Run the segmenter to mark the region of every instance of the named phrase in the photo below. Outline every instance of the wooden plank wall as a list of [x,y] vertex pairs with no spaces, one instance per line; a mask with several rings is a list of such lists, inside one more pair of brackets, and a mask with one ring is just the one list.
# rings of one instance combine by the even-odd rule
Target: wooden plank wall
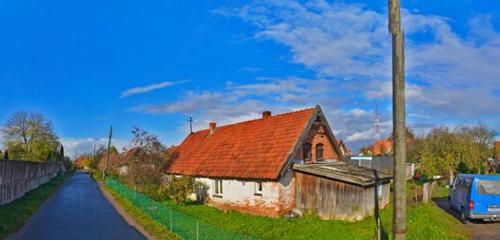
[[[366,188],[324,178],[296,172],[295,174],[296,186],[296,207],[305,210],[316,213],[323,219],[332,219],[353,221],[360,220],[368,216],[373,216],[375,204],[375,187]],[[380,208],[385,207],[389,202],[389,194],[390,188],[388,183],[382,186],[382,195],[379,201]]]
[[50,180],[57,175],[58,172],[65,171],[64,166],[62,163],[47,162],[43,163],[23,161],[7,160],[0,160],[0,205],[8,203],[22,196],[27,192],[34,189]]

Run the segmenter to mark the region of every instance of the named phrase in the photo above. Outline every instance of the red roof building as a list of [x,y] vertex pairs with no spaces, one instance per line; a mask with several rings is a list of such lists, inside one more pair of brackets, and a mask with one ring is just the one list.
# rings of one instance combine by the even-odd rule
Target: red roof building
[[370,147],[370,151],[371,151],[373,155],[378,156],[383,155],[392,154],[392,149],[393,143],[391,139],[386,139],[384,140],[378,140],[371,146]]
[[500,141],[496,141],[494,145],[495,147],[495,158],[496,160],[500,160]]
[[[272,116],[270,112],[263,112],[263,118],[217,127],[215,123],[210,123],[209,129],[198,131],[191,134],[181,143],[173,154],[172,162],[166,169],[167,173],[174,174],[205,177],[247,179],[277,180],[283,173],[292,160],[297,159],[311,161],[323,161],[312,157],[322,154],[319,158],[326,160],[341,160],[340,151],[337,145],[330,144],[328,140],[336,142],[325,119],[326,126],[320,126],[320,118],[324,118],[319,107]],[[307,134],[313,129],[318,136]],[[319,154],[317,147],[321,148]],[[302,147],[306,148],[305,153]],[[307,143],[303,145],[305,139]]]
[[168,174],[190,176],[195,177],[198,182],[204,183],[207,187],[203,192],[196,191],[197,199],[204,199],[208,204],[224,209],[231,209],[255,214],[275,216],[289,211],[295,207],[295,185],[293,164],[311,164],[343,161],[343,156],[330,127],[320,107],[316,107],[272,116],[271,112],[267,111],[262,113],[262,118],[217,127],[216,123],[209,123],[209,128],[189,134],[183,142],[175,150],[169,163],[164,170]]

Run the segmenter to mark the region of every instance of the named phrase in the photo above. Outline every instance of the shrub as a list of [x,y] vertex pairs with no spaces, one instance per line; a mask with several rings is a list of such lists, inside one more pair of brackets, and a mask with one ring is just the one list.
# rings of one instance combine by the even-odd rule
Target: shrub
[[171,199],[177,203],[185,203],[188,198],[190,194],[194,193],[194,185],[195,183],[193,177],[181,176],[173,176],[169,175],[171,176],[167,176],[167,180],[166,184],[162,184],[159,190],[159,194],[162,199]]

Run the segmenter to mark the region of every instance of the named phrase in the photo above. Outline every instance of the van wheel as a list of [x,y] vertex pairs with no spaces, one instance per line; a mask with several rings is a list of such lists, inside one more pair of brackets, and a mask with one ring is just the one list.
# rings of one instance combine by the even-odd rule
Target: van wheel
[[469,224],[469,219],[466,217],[464,209],[462,208],[460,216],[460,219],[463,224]]

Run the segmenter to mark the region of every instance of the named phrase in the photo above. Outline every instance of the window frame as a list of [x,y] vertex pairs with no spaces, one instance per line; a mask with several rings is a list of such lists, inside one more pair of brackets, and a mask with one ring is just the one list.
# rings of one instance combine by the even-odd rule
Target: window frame
[[[312,157],[312,144],[310,143],[304,143],[302,147],[303,154],[303,158],[304,162],[311,162],[313,160]],[[307,153],[306,150],[307,149],[308,149]],[[306,147],[307,145],[307,148]]]
[[[322,143],[318,143],[317,145],[316,143],[315,149],[316,157],[315,155],[316,161],[324,161],[325,157],[324,159],[324,144]],[[318,153],[319,153],[321,152],[321,158],[318,157]],[[318,147],[321,147],[321,151],[319,151],[318,152]]]
[[[476,189],[476,193],[480,195],[500,195],[500,190],[499,192],[495,192],[485,191],[488,190],[498,190],[494,187],[490,187],[486,184],[490,184],[494,186],[499,186],[496,184],[500,184],[500,181],[498,180],[480,179],[477,182]],[[481,190],[480,187],[484,187],[482,189],[486,190],[483,192],[479,191]]]
[[222,197],[223,195],[223,180],[221,179],[214,179],[213,182],[214,189],[214,193],[213,195],[217,197]]
[[258,181],[254,183],[254,195],[258,196],[262,196],[263,189],[263,185],[261,181]]

